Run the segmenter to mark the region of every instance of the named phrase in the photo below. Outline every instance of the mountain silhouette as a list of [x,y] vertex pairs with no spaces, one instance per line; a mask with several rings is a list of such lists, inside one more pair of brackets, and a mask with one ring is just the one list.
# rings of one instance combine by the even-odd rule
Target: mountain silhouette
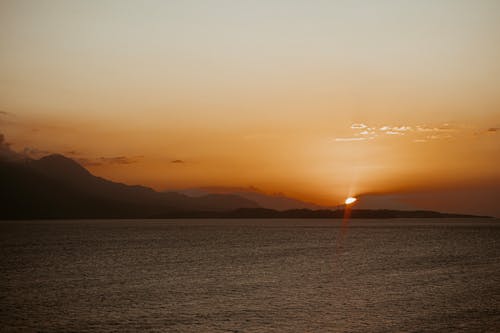
[[[292,209],[282,211],[264,208],[242,208],[231,211],[203,212],[192,211],[172,212],[166,214],[162,214],[154,216],[156,218],[225,218],[238,219],[242,218],[255,219],[263,218],[272,219],[343,219],[346,213],[344,209],[329,210],[329,209],[316,210],[306,209]],[[349,209],[348,215],[350,219],[383,219],[406,218],[489,218],[489,216],[481,216],[461,214],[445,213],[424,210],[408,211],[381,209],[375,209],[371,210],[365,209]]]
[[293,209],[311,209],[313,210],[331,208],[329,207],[321,206],[316,204],[288,197],[282,194],[267,194],[253,187],[246,188],[230,187],[202,187],[200,188],[192,188],[177,190],[174,191],[186,195],[193,197],[198,197],[210,194],[230,194],[245,198],[258,204],[262,208],[277,210],[281,211]]
[[175,211],[224,211],[242,208],[255,208],[260,206],[250,200],[233,195],[215,194],[207,195],[194,198],[177,193],[165,193],[157,192],[148,187],[128,185],[111,181],[95,176],[75,161],[62,155],[50,155],[37,160],[29,159],[14,162],[10,161],[0,161],[0,181],[2,185],[2,190],[0,196],[1,218],[78,218],[121,217],[125,218],[134,217],[145,217]]
[[[20,158],[0,160],[0,219],[65,219],[88,218],[342,218],[344,214],[344,207],[335,210],[323,209],[312,209],[305,203],[281,196],[270,196],[254,191],[228,191],[221,193],[199,193],[195,196],[172,192],[159,192],[147,187],[114,182],[94,175],[75,161],[62,155],[55,154],[38,159]],[[353,209],[350,213],[351,218],[390,218],[411,217],[426,218],[457,217],[472,217],[472,215],[448,214],[430,211],[409,211]],[[270,205],[282,209],[270,209]]]

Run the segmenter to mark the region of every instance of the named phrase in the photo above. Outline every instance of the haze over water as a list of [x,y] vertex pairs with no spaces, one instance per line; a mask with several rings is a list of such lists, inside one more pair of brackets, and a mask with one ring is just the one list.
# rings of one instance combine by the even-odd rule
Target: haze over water
[[0,323],[4,332],[66,332],[70,331],[129,332],[145,331],[172,332],[356,332],[495,332],[500,326],[500,225],[499,219],[383,220],[353,220],[343,226],[340,220],[174,220],[4,221],[0,223],[0,270],[2,274],[0,293]]

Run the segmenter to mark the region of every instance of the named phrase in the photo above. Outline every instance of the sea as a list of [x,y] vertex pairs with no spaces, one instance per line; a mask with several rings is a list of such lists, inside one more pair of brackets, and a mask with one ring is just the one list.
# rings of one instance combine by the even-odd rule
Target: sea
[[500,332],[500,219],[401,219],[379,220],[251,219],[173,219],[169,220],[78,220],[0,221],[0,332]]

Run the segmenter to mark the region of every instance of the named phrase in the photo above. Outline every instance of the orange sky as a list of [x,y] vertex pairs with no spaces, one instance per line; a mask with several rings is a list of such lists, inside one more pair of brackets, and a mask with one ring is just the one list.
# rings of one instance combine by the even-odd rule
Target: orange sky
[[370,192],[384,193],[433,189],[500,187],[500,3],[496,1],[388,1],[372,2],[342,1],[115,1],[4,1],[0,2],[0,130],[15,149],[37,156],[56,151],[77,159],[98,175],[122,182],[146,184],[158,189],[200,186],[255,186],[269,192],[279,192],[322,203],[337,204],[347,196]]

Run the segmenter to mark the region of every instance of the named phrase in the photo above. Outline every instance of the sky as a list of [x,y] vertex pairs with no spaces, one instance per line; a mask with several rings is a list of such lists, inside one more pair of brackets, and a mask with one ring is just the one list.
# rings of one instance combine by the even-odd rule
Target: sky
[[406,199],[425,207],[464,212],[499,214],[495,194],[500,195],[500,17],[500,1],[477,0],[389,1],[256,0],[152,1],[107,0],[93,1],[0,0],[0,131],[13,148],[33,157],[59,152],[80,162],[96,175],[131,184],[143,184],[159,190],[206,186],[253,186],[269,193],[280,193],[323,204],[339,204],[346,196],[374,193],[382,195],[406,194]]

